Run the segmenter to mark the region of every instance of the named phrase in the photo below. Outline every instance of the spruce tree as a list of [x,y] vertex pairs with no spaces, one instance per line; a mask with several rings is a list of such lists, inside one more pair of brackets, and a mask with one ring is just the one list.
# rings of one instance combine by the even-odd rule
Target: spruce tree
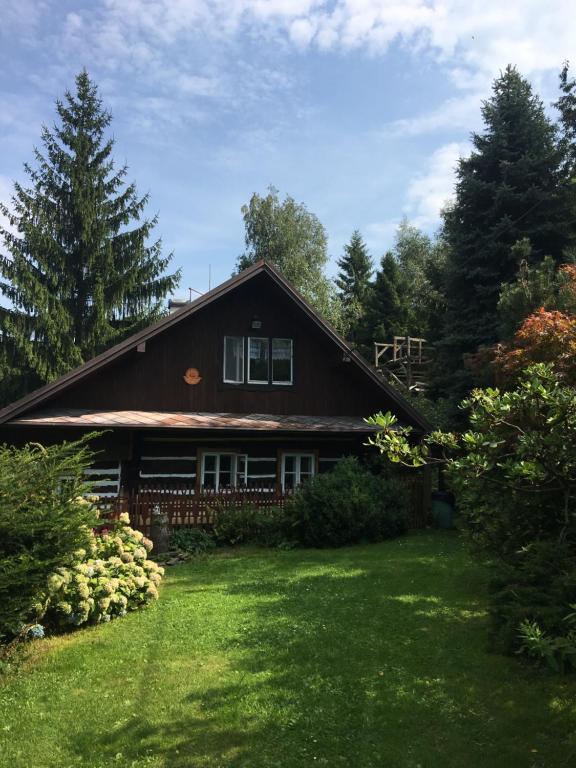
[[533,93],[530,84],[510,65],[493,84],[493,96],[481,107],[486,130],[472,136],[473,150],[469,158],[461,159],[458,166],[455,203],[444,214],[444,236],[448,245],[447,281],[446,286],[447,312],[442,367],[446,386],[459,398],[474,381],[463,370],[463,355],[476,351],[480,345],[489,345],[498,340],[496,312],[501,287],[514,279],[518,268],[513,245],[527,237],[531,246],[531,258],[536,264],[548,253],[559,264],[573,237],[573,226],[568,214],[566,193],[561,182],[562,149],[559,145],[556,128],[545,115],[541,100]]
[[25,164],[29,185],[15,183],[11,210],[0,204],[0,210],[10,223],[10,229],[0,228],[5,250],[0,255],[0,291],[10,305],[0,311],[0,334],[3,340],[4,358],[21,375],[20,390],[50,381],[162,316],[164,298],[178,285],[179,273],[165,274],[172,256],[162,257],[160,240],[147,242],[157,220],[143,217],[148,196],[138,197],[134,183],[126,184],[127,166],[115,170],[112,152],[115,140],[104,135],[112,120],[85,70],[76,77],[76,93],[67,92],[64,100],[55,102],[59,124],[42,130],[43,151],[35,150],[35,167]]
[[372,287],[370,279],[374,270],[372,261],[359,230],[355,230],[352,234],[350,241],[344,248],[344,254],[338,262],[339,272],[335,282],[338,288],[347,327],[347,336],[350,341],[362,345],[363,341],[361,331],[362,321],[366,311]]
[[561,145],[564,152],[564,169],[565,178],[568,182],[576,180],[576,79],[569,77],[569,64],[565,63],[560,75],[560,90],[561,94],[558,100],[554,105],[560,113]]
[[339,273],[335,281],[345,308],[356,302],[363,307],[370,289],[370,280],[374,269],[372,261],[360,232],[356,229],[352,234],[350,241],[344,248],[344,256],[338,260]]
[[[569,217],[572,222],[576,221],[576,78],[569,78],[569,67],[566,62],[560,74],[560,89],[561,95],[555,105],[560,114],[560,146],[563,153],[562,180],[568,201],[569,211]],[[572,243],[566,261],[576,261],[576,244]]]
[[396,258],[391,252],[387,252],[381,260],[381,267],[377,272],[369,297],[365,314],[360,324],[359,335],[362,341],[360,348],[367,359],[372,360],[374,342],[391,342],[394,335],[404,335],[409,332],[410,300],[409,287]]

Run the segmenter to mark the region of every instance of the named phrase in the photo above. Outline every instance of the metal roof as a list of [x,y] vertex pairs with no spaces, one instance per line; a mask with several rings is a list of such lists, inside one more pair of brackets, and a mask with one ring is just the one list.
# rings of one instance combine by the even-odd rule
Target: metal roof
[[125,410],[114,411],[75,409],[49,409],[18,417],[7,423],[11,426],[34,426],[38,427],[65,426],[95,428],[120,427],[155,428],[171,428],[261,431],[319,432],[350,432],[367,434],[375,431],[375,427],[368,424],[361,417],[255,414],[175,412]]

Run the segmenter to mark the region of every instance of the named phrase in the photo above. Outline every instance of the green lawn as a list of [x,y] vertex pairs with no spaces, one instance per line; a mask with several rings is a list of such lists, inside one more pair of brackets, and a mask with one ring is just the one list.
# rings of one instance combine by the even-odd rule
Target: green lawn
[[557,768],[576,765],[576,679],[552,677],[523,666],[516,660],[488,654],[483,570],[473,563],[455,534],[425,533],[382,544],[325,551],[291,551],[239,550],[217,554],[170,571],[157,605],[115,623],[36,643],[27,664],[0,687],[0,765],[4,768],[64,768],[68,766],[249,767],[344,766],[355,768],[433,767],[478,768],[538,766]]

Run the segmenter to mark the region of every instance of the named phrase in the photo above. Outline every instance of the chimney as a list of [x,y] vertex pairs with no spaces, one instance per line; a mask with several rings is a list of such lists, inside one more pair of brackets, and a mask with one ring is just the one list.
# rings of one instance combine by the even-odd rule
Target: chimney
[[169,299],[168,306],[169,314],[172,314],[186,306],[190,302],[185,299]]

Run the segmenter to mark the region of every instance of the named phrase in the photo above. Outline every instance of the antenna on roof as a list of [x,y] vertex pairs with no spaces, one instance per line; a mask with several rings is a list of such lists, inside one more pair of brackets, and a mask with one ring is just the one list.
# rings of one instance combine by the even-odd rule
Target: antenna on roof
[[208,289],[210,292],[211,288],[211,264],[208,264],[209,268],[208,285]]

